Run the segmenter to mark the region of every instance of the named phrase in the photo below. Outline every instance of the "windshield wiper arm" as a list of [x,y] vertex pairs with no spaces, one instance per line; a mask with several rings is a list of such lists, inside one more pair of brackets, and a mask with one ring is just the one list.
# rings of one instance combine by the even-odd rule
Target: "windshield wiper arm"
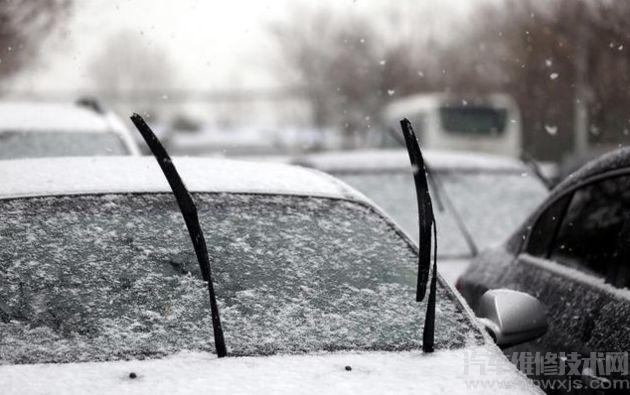
[[171,159],[159,140],[140,115],[134,113],[130,118],[146,142],[162,170],[176,198],[179,207],[186,224],[200,267],[203,279],[207,282],[210,300],[210,306],[216,351],[219,358],[226,356],[227,352],[217,303],[214,288],[210,263],[205,240],[198,218],[198,211],[192,198],[176,169]]
[[540,165],[533,157],[530,153],[525,150],[521,150],[521,158],[523,161],[530,169],[533,173],[543,184],[547,190],[553,190],[554,182],[545,176]]
[[426,169],[419,145],[411,124],[406,118],[400,121],[413,172],[414,181],[418,206],[419,232],[419,239],[418,274],[416,296],[416,301],[422,301],[426,293],[427,285],[431,262],[431,248],[433,235],[433,267],[423,331],[423,352],[433,352],[434,348],[435,320],[437,277],[437,231],[427,179]]
[[479,250],[470,231],[466,225],[455,205],[450,198],[444,187],[443,183],[439,175],[431,169],[432,168],[425,163],[425,167],[429,181],[433,187],[433,191],[435,192],[436,199],[436,203],[438,203],[438,209],[440,212],[444,211],[442,204],[446,205],[463,237],[470,251],[472,258],[478,255]]

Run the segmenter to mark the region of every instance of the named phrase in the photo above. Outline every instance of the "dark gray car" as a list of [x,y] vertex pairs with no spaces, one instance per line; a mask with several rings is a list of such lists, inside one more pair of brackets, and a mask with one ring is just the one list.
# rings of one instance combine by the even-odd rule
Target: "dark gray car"
[[[480,298],[487,289],[506,288],[527,292],[535,296],[546,305],[549,315],[549,330],[543,337],[522,346],[519,350],[561,353],[576,353],[582,357],[587,357],[599,352],[627,352],[630,348],[630,238],[630,148],[624,148],[605,155],[589,163],[557,186],[546,201],[536,209],[520,228],[502,247],[487,251],[474,260],[457,283],[457,287],[472,307],[477,311]],[[583,380],[606,380],[592,369],[582,368],[581,374]]]

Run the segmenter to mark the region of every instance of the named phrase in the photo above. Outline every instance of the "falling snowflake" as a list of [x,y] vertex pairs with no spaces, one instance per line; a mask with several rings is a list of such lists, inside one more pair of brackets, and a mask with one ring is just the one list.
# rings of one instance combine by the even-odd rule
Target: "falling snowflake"
[[557,131],[558,129],[556,125],[546,125],[544,126],[547,133],[553,136],[557,134]]
[[391,89],[390,88],[387,92],[387,93],[389,96],[393,96],[395,94],[395,90]]
[[559,74],[554,72],[555,73],[551,73],[550,76],[549,76],[551,80],[554,80],[558,78]]

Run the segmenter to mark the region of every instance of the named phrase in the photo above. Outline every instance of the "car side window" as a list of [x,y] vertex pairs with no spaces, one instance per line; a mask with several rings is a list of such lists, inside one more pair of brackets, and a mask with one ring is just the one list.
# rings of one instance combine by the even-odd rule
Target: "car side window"
[[531,231],[526,249],[527,253],[531,255],[543,258],[548,258],[551,245],[561,220],[572,197],[572,192],[562,197],[554,202],[542,213]]
[[616,283],[615,279],[621,265],[626,265],[625,260],[621,259],[623,252],[620,248],[620,236],[630,212],[630,176],[621,176],[589,184],[575,191],[562,219],[549,254],[551,259],[561,264],[572,267],[590,274],[605,278],[607,282]]

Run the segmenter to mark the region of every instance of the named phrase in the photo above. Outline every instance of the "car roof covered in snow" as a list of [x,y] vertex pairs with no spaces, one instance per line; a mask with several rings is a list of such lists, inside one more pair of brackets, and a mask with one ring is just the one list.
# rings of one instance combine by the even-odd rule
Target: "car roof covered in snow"
[[48,103],[26,102],[2,102],[0,106],[0,132],[7,131],[48,132],[53,131],[95,133],[111,131],[111,127],[105,117],[88,107],[70,103]]
[[[363,150],[328,152],[303,156],[295,159],[293,163],[315,168],[327,172],[369,172],[373,171],[402,170],[411,169],[407,151],[403,149],[389,149],[387,150]],[[427,165],[436,170],[460,170],[515,171],[526,171],[527,167],[521,162],[512,158],[494,155],[478,153],[432,150],[423,150],[423,156]]]
[[[100,157],[28,159],[0,161],[0,199],[23,197],[65,195],[120,193],[142,193],[171,192],[170,188],[155,159],[148,157]],[[315,196],[370,202],[365,196],[335,178],[311,169],[275,163],[260,163],[221,159],[199,158],[174,158],[173,161],[190,192],[218,192],[251,193]]]

